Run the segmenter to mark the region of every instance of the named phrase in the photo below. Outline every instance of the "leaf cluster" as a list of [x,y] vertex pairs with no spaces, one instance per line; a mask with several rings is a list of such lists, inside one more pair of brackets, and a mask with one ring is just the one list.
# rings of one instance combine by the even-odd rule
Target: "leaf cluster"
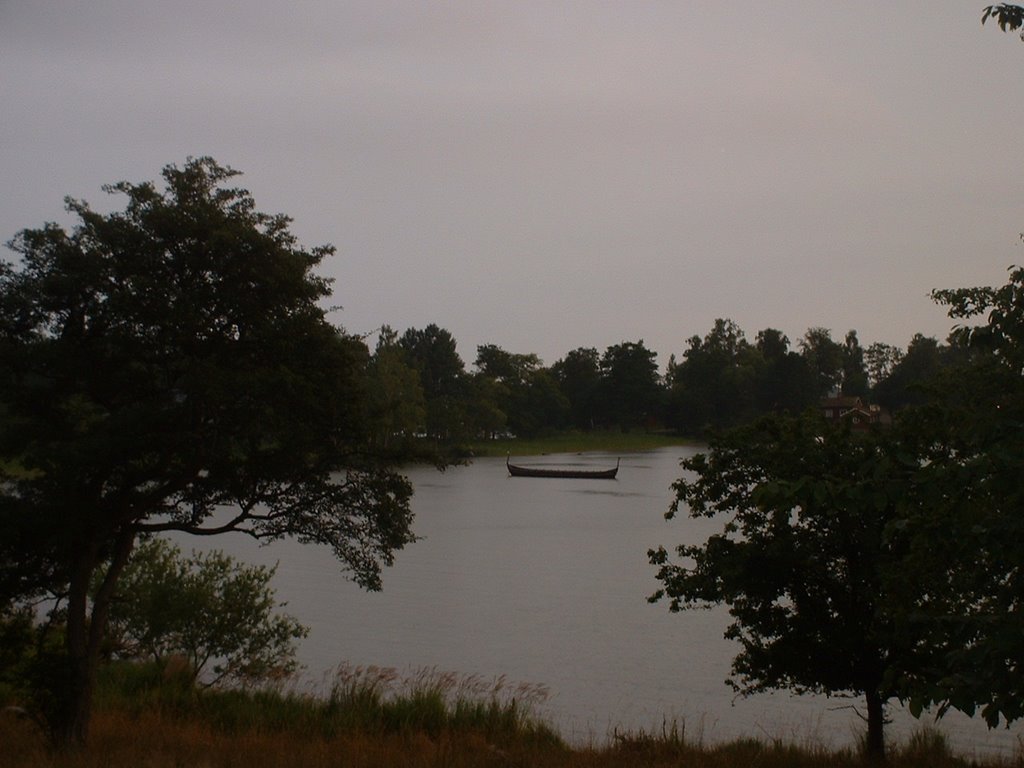
[[368,452],[367,351],[364,344],[328,323],[319,302],[329,294],[329,282],[312,271],[334,249],[298,247],[286,216],[259,213],[248,191],[227,185],[238,174],[206,157],[163,169],[164,191],[151,183],[111,185],[107,191],[127,198],[124,210],[102,215],[80,200],[66,201],[79,223],[70,233],[54,224],[19,233],[9,245],[21,259],[0,269],[0,528],[9,547],[0,582],[7,595],[69,580],[72,560],[91,546],[95,561],[107,558],[118,531],[123,542],[143,533],[176,530],[205,535],[235,529],[263,538],[298,536],[333,547],[358,582],[371,588],[379,585],[379,558],[410,541],[409,485]]
[[1024,614],[1022,610],[1024,546],[1024,522],[1019,511],[1024,507],[1024,270],[1012,267],[1006,284],[997,288],[974,288],[935,292],[936,299],[949,307],[951,316],[965,319],[980,317],[985,321],[975,326],[961,325],[953,336],[972,356],[972,364],[959,369],[957,377],[938,390],[942,395],[907,419],[929,442],[914,491],[918,502],[907,510],[908,539],[914,572],[928,573],[936,586],[918,590],[916,622],[939,653],[940,662],[926,674],[906,674],[903,681],[915,706],[939,705],[941,712],[951,707],[973,715],[977,710],[991,726],[1024,718]]
[[[1000,3],[983,8],[982,22],[983,26],[991,18],[1003,32],[1015,31],[1024,27],[1024,7],[1013,4]],[[1024,31],[1020,36],[1024,41]]]
[[663,587],[651,599],[668,599],[671,610],[725,604],[733,620],[726,633],[742,648],[733,663],[734,685],[743,694],[773,688],[868,695],[906,701],[915,716],[934,705],[939,716],[951,708],[983,716],[990,726],[1024,717],[1024,571],[1024,376],[1024,269],[1011,268],[1006,286],[937,291],[933,295],[957,319],[982,318],[979,324],[958,326],[950,337],[956,365],[936,368],[919,404],[902,412],[891,428],[860,432],[830,425],[809,414],[800,419],[769,418],[715,437],[705,452],[685,461],[668,518],[682,511],[723,520],[722,530],[701,543],[684,543],[671,554],[663,547],[649,553]]
[[174,656],[183,657],[194,679],[211,686],[221,682],[252,683],[289,676],[297,667],[296,642],[308,634],[308,630],[292,617],[276,612],[279,607],[270,582],[277,568],[243,565],[218,550],[184,557],[177,546],[159,538],[144,542],[134,553],[120,580],[112,605],[108,641],[112,655],[122,658],[149,659],[164,665]]
[[[79,199],[65,203],[76,224],[69,231],[53,223],[20,232],[9,244],[18,260],[0,264],[0,605],[48,593],[67,597],[64,670],[49,686],[61,702],[53,720],[58,742],[84,742],[97,660],[120,577],[137,539],[168,531],[200,535],[240,532],[262,540],[290,537],[332,548],[342,569],[364,588],[380,589],[381,569],[392,562],[395,551],[412,542],[411,485],[392,469],[395,453],[378,451],[371,442],[373,416],[367,394],[369,353],[363,341],[328,323],[323,305],[331,283],[314,272],[333,247],[302,248],[290,230],[288,216],[261,213],[247,191],[230,185],[238,174],[206,157],[163,168],[162,184],[121,182],[104,189],[124,199],[124,208],[104,215]],[[227,567],[209,560],[203,570]]]
[[652,599],[668,598],[671,610],[725,603],[733,620],[725,635],[739,642],[741,649],[733,664],[733,686],[745,694],[775,688],[831,693],[859,693],[879,687],[888,666],[905,651],[897,640],[881,584],[882,570],[894,556],[884,533],[896,514],[896,499],[908,472],[883,433],[854,433],[848,425],[832,426],[810,414],[800,419],[769,417],[715,439],[707,452],[682,462],[686,474],[673,485],[676,495],[669,517],[685,506],[693,516],[723,517],[723,530],[702,543],[677,546],[674,562],[664,548],[650,551],[663,587]]

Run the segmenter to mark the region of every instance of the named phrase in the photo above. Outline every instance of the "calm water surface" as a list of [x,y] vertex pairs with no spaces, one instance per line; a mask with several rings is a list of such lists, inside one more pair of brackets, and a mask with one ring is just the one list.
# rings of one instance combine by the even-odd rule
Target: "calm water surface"
[[[540,711],[573,742],[603,742],[613,729],[660,728],[664,718],[685,723],[686,733],[710,741],[745,735],[837,746],[849,744],[863,728],[850,700],[776,694],[735,701],[725,682],[736,647],[721,637],[728,619],[721,609],[670,614],[665,603],[650,605],[644,599],[658,587],[645,553],[653,546],[700,542],[721,523],[684,517],[664,521],[680,459],[695,449],[678,447],[623,456],[616,481],[508,478],[503,459],[485,459],[442,473],[424,467],[407,472],[414,485],[415,531],[424,538],[398,555],[396,565],[384,573],[384,591],[368,594],[344,579],[329,550],[283,542],[259,549],[245,539],[220,537],[211,544],[252,562],[280,562],[274,586],[290,612],[312,629],[300,651],[310,679],[318,680],[340,664],[392,666],[403,672],[426,668],[547,685],[552,694]],[[1022,728],[989,732],[981,722],[950,716],[940,724],[958,750],[968,753],[997,751],[1011,756],[1022,740]],[[528,461],[601,467],[614,466],[616,455],[586,454],[542,457]],[[903,737],[920,724],[898,710],[890,733]]]

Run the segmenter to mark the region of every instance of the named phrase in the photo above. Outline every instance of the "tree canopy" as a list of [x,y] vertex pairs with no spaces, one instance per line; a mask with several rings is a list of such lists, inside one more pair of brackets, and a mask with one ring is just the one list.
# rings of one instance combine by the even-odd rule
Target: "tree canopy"
[[903,533],[912,558],[912,574],[929,574],[917,591],[916,618],[921,631],[928,636],[938,658],[930,674],[910,673],[903,676],[907,698],[918,707],[938,703],[941,712],[953,707],[971,715],[978,711],[991,726],[1024,718],[1024,607],[1020,604],[1024,588],[1024,519],[1020,513],[1024,506],[1024,269],[1013,267],[1005,286],[936,291],[932,296],[957,320],[983,319],[978,325],[957,325],[952,340],[963,350],[960,360],[929,403],[907,415],[922,437],[920,476],[913,489],[917,502],[910,507]]
[[971,715],[979,709],[990,726],[1024,717],[1024,614],[1021,609],[1024,526],[1020,516],[1024,489],[1024,270],[1014,268],[1005,287],[935,291],[932,296],[956,319],[985,317],[980,325],[955,327],[944,355],[935,341],[919,338],[893,370],[914,370],[917,399],[889,428],[858,432],[850,424],[830,425],[810,414],[798,419],[770,417],[713,438],[705,452],[685,461],[669,517],[686,508],[691,515],[723,518],[722,530],[702,543],[678,546],[674,559],[664,547],[649,552],[662,587],[653,599],[668,598],[672,610],[724,602],[733,619],[725,634],[741,643],[733,665],[735,687],[744,694],[773,688],[863,695],[867,705],[868,753],[883,756],[883,707],[892,697],[908,702],[914,715],[935,704],[939,715],[953,707]]
[[767,414],[797,414],[817,407],[822,399],[834,393],[897,410],[922,401],[921,385],[925,379],[955,363],[958,349],[917,333],[906,350],[878,341],[862,349],[856,329],[847,330],[842,343],[834,341],[829,328],[809,328],[793,349],[785,333],[770,327],[758,332],[752,344],[735,321],[719,317],[705,336],[690,336],[679,359],[672,355],[660,376],[655,353],[639,341],[610,345],[602,352],[592,346],[573,349],[549,367],[534,353],[508,351],[495,344],[479,344],[473,369],[467,370],[452,332],[433,323],[423,328],[408,328],[401,335],[383,325],[368,370],[375,448],[403,452],[428,450],[463,456],[470,442],[501,436],[532,437],[568,429],[669,429],[685,435],[704,437],[712,431],[741,425]]
[[332,247],[302,248],[291,233],[287,216],[260,213],[248,191],[227,185],[238,174],[206,157],[163,168],[163,184],[122,182],[104,189],[127,199],[124,209],[103,215],[82,201],[66,199],[67,210],[78,222],[70,232],[54,223],[20,232],[9,245],[20,259],[0,266],[0,506],[0,603],[47,591],[64,595],[67,605],[65,694],[52,720],[56,740],[65,743],[85,741],[95,666],[116,584],[140,535],[170,530],[205,536],[237,531],[263,540],[288,536],[333,548],[341,567],[361,586],[379,589],[381,567],[391,563],[394,551],[411,542],[410,485],[369,452],[365,344],[328,323],[320,301],[328,295],[330,283],[313,272]]
[[426,416],[426,404],[419,373],[407,361],[406,351],[399,345],[396,333],[389,326],[383,326],[373,355],[370,361],[368,384],[374,445],[381,450],[394,450],[397,444],[399,452],[408,450],[417,431],[424,427]]
[[724,635],[741,644],[732,666],[734,689],[745,695],[771,689],[859,695],[866,699],[869,753],[883,754],[884,703],[898,692],[890,680],[892,668],[907,669],[910,650],[893,617],[883,577],[898,556],[887,543],[885,532],[896,516],[898,493],[908,473],[892,436],[881,432],[858,434],[846,422],[832,427],[817,416],[799,418],[769,417],[714,438],[706,451],[682,462],[686,474],[674,484],[676,496],[667,518],[686,508],[692,516],[723,517],[723,529],[702,543],[677,546],[675,562],[663,546],[648,553],[663,587],[651,599],[668,598],[671,610],[725,603],[733,620]]

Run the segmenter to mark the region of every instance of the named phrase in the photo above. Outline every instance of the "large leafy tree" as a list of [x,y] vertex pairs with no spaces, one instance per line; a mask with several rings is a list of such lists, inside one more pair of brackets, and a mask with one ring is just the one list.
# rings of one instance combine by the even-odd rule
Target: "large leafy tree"
[[758,332],[754,345],[747,342],[741,329],[730,319],[717,319],[711,331],[702,339],[696,335],[690,338],[681,363],[670,362],[668,376],[669,393],[668,418],[670,425],[683,432],[694,434],[736,426],[750,421],[760,414],[787,412],[796,414],[814,403],[816,397],[815,378],[804,356],[789,349],[789,340],[780,330],[768,328]]
[[693,433],[704,427],[720,428],[734,424],[750,413],[747,406],[751,398],[743,385],[749,378],[740,376],[741,360],[748,357],[749,345],[742,330],[733,320],[718,318],[702,342],[696,335],[690,339],[681,364],[675,375],[676,391],[675,403],[680,426]]
[[601,376],[600,395],[604,417],[625,432],[633,428],[660,419],[663,399],[656,360],[656,353],[646,348],[642,339],[636,342],[624,342],[608,347],[602,356],[599,365]]
[[539,435],[564,426],[569,409],[569,403],[549,369],[542,368],[530,374],[525,387],[516,392],[514,401],[516,406],[509,414],[508,426],[516,434],[524,436]]
[[[511,353],[494,344],[485,344],[477,347],[477,357],[474,363],[477,371],[473,378],[475,403],[471,409],[474,425],[477,431],[491,435],[499,429],[507,428],[519,435],[529,434],[532,430],[534,419],[527,407],[527,398],[531,380],[542,367],[538,355]],[[528,423],[530,428],[523,430]]]
[[667,408],[667,419],[670,425],[678,431],[690,434],[699,434],[709,429],[721,426],[725,417],[732,414],[733,401],[726,390],[723,373],[732,366],[732,359],[724,356],[703,341],[700,336],[694,335],[688,339],[681,364],[670,359],[667,374],[670,385]]
[[477,347],[477,355],[475,366],[481,374],[502,382],[513,384],[525,382],[532,374],[541,369],[542,365],[538,355],[531,353],[527,354],[511,353],[494,344],[485,344]]
[[799,413],[813,403],[813,376],[802,355],[789,349],[789,340],[780,330],[768,328],[758,332],[756,339],[756,349],[761,359],[755,382],[756,405],[759,413]]
[[1014,267],[1004,287],[936,291],[933,295],[957,319],[985,318],[983,323],[954,328],[945,366],[936,364],[938,344],[920,338],[904,359],[933,361],[914,378],[920,402],[903,411],[892,429],[861,434],[805,420],[767,420],[723,436],[682,466],[691,473],[676,482],[677,499],[669,515],[686,506],[693,515],[724,517],[723,531],[702,544],[677,547],[678,563],[663,548],[650,553],[672,609],[724,602],[735,620],[726,633],[740,642],[741,651],[734,661],[735,685],[745,694],[769,688],[860,693],[867,703],[869,752],[883,755],[883,704],[893,696],[909,702],[913,714],[937,704],[939,716],[952,707],[971,715],[979,710],[990,726],[1024,717],[1024,613],[1021,609],[1024,526],[1020,512],[1024,502],[1024,270]]
[[467,417],[466,410],[470,394],[469,383],[464,364],[457,352],[455,339],[450,332],[433,323],[422,329],[408,328],[398,341],[399,346],[404,350],[407,361],[419,374],[425,401],[427,434],[439,440],[454,440],[466,437]]
[[865,351],[860,345],[856,330],[851,329],[845,336],[842,354],[842,367],[843,371],[841,393],[845,396],[865,397],[868,393],[868,374],[865,361]]
[[600,420],[599,399],[601,381],[600,358],[597,349],[580,347],[569,352],[552,366],[551,373],[569,404],[568,416],[571,425],[577,428],[587,430],[593,429]]
[[842,386],[844,369],[844,346],[831,339],[831,333],[827,328],[814,327],[808,329],[799,344],[802,354],[815,377],[817,397],[825,397]]
[[873,387],[890,376],[892,372],[902,359],[904,353],[901,348],[882,342],[873,342],[864,352],[864,360],[870,386]]
[[493,344],[479,346],[475,364],[478,370],[478,377],[493,382],[499,408],[505,413],[508,429],[520,436],[533,436],[563,425],[569,406],[568,400],[562,393],[550,370],[543,367],[537,354],[521,354],[508,352]]
[[990,726],[1024,718],[1024,606],[1020,603],[1024,590],[1024,378],[1024,269],[1013,268],[1004,287],[935,291],[934,298],[948,307],[951,317],[964,320],[984,319],[980,324],[957,326],[950,339],[961,352],[961,364],[949,370],[931,402],[904,417],[922,434],[920,475],[912,490],[917,502],[908,510],[906,526],[902,530],[914,566],[907,574],[928,574],[913,591],[917,632],[927,635],[938,657],[930,669],[903,675],[907,696],[915,707],[936,703],[943,710],[952,707],[972,715],[978,709]]
[[913,405],[922,405],[935,396],[934,383],[944,368],[950,367],[959,354],[963,352],[962,348],[952,348],[931,337],[926,337],[919,333],[913,336],[906,351],[891,368],[887,376],[876,383],[873,394],[878,403],[893,411]]
[[892,433],[854,433],[847,424],[833,428],[812,414],[799,419],[768,417],[713,439],[706,452],[682,462],[686,474],[673,485],[677,496],[667,518],[686,508],[693,517],[722,518],[722,529],[702,543],[677,546],[674,559],[664,547],[648,553],[663,587],[651,599],[668,598],[671,611],[717,604],[727,605],[732,621],[724,635],[739,642],[740,650],[733,662],[731,685],[743,695],[776,689],[862,696],[866,707],[868,755],[884,756],[884,704],[899,692],[891,671],[912,668],[917,651],[892,609],[885,576],[898,566],[902,554],[890,545],[885,533],[899,512],[898,503],[913,467],[902,459],[898,441]]
[[405,350],[398,344],[397,334],[387,325],[381,328],[377,344],[368,368],[370,409],[373,424],[374,444],[384,450],[408,450],[416,433],[424,428],[426,420],[425,400],[418,371],[407,363]]
[[54,739],[65,746],[86,741],[97,662],[117,582],[140,535],[170,530],[206,536],[236,531],[264,540],[288,536],[333,548],[342,568],[363,587],[379,589],[381,567],[392,562],[393,552],[411,541],[410,484],[367,452],[366,345],[329,324],[320,305],[330,285],[312,271],[333,249],[299,247],[285,216],[259,213],[249,192],[228,185],[236,173],[206,157],[163,168],[163,184],[122,182],[105,189],[126,198],[125,209],[103,215],[78,199],[65,202],[76,223],[70,232],[54,223],[20,232],[9,245],[19,258],[0,269],[0,605],[50,590],[66,599],[66,643],[59,673],[52,677],[55,704],[49,713]]

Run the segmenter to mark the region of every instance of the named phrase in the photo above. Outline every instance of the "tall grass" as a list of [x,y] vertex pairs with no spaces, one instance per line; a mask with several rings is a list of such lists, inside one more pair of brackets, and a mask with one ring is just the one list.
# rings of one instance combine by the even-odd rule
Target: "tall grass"
[[568,750],[556,732],[533,714],[533,708],[548,696],[542,685],[510,684],[504,676],[490,680],[429,669],[402,674],[391,668],[341,666],[328,682],[325,695],[284,687],[249,690],[197,690],[186,675],[172,665],[116,663],[105,669],[97,691],[96,710],[89,749],[80,755],[48,755],[41,731],[29,722],[0,714],[0,766],[50,765],[55,766],[236,766],[405,765],[504,765],[511,753],[540,752],[555,756]]
[[[727,743],[706,743],[700,722],[695,728],[684,721],[665,721],[659,730],[613,732],[607,744],[570,748],[534,712],[549,694],[544,687],[426,669],[403,674],[391,668],[341,666],[325,681],[319,694],[282,687],[256,690],[200,691],[186,684],[180,671],[170,666],[115,664],[106,670],[101,681],[89,749],[77,755],[51,755],[37,726],[13,713],[0,712],[0,768],[31,766],[55,768],[125,768],[130,765],[151,768],[267,768],[279,766],[369,768],[405,766],[448,768],[531,766],[538,768],[818,768],[853,768],[864,764],[856,748],[834,751],[806,742],[797,745],[781,739],[740,739]],[[891,750],[891,768],[1024,768],[1024,751],[1013,759],[973,762],[953,755],[941,733],[924,729]]]
[[511,684],[504,676],[488,679],[477,676],[466,676],[434,669],[422,669],[404,676],[392,668],[342,666],[336,670],[326,704],[346,726],[392,733],[422,732],[434,737],[447,730],[479,733],[491,740],[503,742],[527,739],[552,744],[560,744],[559,736],[535,715],[535,708],[549,696],[545,686],[526,683]]
[[200,719],[221,733],[237,734],[249,731],[290,732],[306,737],[322,738],[357,732],[365,734],[400,734],[423,733],[434,739],[449,731],[480,733],[492,742],[532,740],[553,745],[561,744],[558,734],[535,715],[535,708],[548,697],[546,687],[525,683],[512,684],[504,676],[490,679],[424,668],[403,674],[389,667],[341,665],[328,679],[326,694],[318,695],[307,690],[284,686],[253,689],[197,690],[186,670],[169,665],[118,663],[105,668],[97,694],[97,706],[137,715],[144,711],[157,713],[166,719]]

